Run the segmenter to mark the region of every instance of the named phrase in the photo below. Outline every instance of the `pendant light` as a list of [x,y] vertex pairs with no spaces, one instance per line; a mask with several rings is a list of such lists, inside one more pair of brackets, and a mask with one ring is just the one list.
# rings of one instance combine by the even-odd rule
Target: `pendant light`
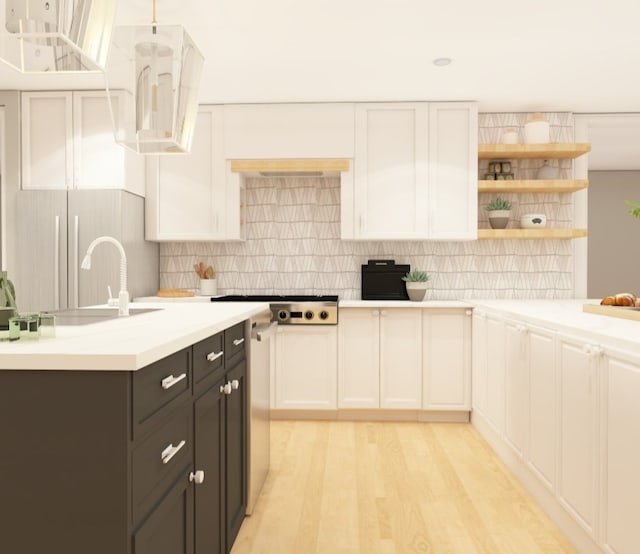
[[189,35],[181,25],[158,25],[156,19],[156,1],[152,0],[152,20],[149,25],[115,26],[106,75],[115,133],[116,142],[140,154],[161,154],[186,153],[190,151],[198,105],[199,86],[204,58]]
[[55,73],[102,72],[105,68],[114,22],[117,0],[4,0],[4,9],[0,9],[0,60],[22,73]]

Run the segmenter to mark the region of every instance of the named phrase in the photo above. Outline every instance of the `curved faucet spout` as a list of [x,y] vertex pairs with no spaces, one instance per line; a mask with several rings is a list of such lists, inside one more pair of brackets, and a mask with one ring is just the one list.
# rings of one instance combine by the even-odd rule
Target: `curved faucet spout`
[[120,242],[112,236],[100,236],[91,242],[81,265],[81,269],[89,270],[91,267],[91,256],[96,246],[101,243],[105,242],[113,244],[118,250],[121,256],[120,267],[120,289],[118,298],[119,306],[119,315],[129,315],[129,295],[127,289],[127,262],[125,250]]

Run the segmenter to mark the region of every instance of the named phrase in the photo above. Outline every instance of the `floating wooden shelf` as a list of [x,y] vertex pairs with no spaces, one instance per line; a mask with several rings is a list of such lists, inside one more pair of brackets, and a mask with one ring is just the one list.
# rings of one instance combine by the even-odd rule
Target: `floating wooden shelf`
[[551,143],[547,144],[478,144],[478,159],[498,159],[502,158],[515,159],[574,159],[584,154],[588,153],[591,149],[591,144],[587,143]]
[[569,229],[547,228],[541,229],[478,229],[478,239],[571,239],[587,237],[587,229]]
[[588,187],[588,180],[560,179],[555,180],[479,180],[478,185],[478,192],[535,192],[544,193],[549,192],[553,193],[568,192],[575,192]]

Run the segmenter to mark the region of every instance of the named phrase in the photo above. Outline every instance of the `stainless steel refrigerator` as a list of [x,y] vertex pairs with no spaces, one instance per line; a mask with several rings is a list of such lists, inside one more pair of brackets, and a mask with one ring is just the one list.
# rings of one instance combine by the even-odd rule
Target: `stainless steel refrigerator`
[[16,288],[17,305],[20,312],[51,310],[103,304],[107,301],[109,285],[116,298],[119,290],[120,253],[110,244],[101,244],[94,250],[91,270],[81,270],[80,265],[90,243],[98,236],[109,235],[120,241],[125,249],[128,265],[128,287],[131,297],[156,294],[159,282],[159,244],[144,241],[144,198],[122,190],[84,190],[62,191],[33,190],[18,192],[18,214],[15,236],[9,239],[17,241],[16,259],[10,274]]

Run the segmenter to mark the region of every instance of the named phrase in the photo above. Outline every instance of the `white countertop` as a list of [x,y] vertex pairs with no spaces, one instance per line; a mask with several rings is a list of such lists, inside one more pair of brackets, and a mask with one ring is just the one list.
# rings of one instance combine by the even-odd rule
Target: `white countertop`
[[473,308],[473,303],[465,301],[456,301],[436,300],[428,301],[392,300],[339,300],[339,308],[429,308]]
[[136,370],[178,351],[263,311],[270,306],[266,303],[222,303],[166,302],[136,303],[131,307],[140,308],[161,308],[161,310],[108,320],[103,322],[77,326],[56,326],[56,337],[34,340],[0,341],[0,370],[16,369],[23,370]]
[[640,353],[640,322],[602,315],[582,312],[583,305],[587,303],[594,304],[599,304],[601,300],[570,299],[568,300],[474,300],[470,301],[477,311],[483,311],[509,318],[524,320],[528,323],[552,330],[561,332],[606,346],[615,347],[627,350],[633,353]]

